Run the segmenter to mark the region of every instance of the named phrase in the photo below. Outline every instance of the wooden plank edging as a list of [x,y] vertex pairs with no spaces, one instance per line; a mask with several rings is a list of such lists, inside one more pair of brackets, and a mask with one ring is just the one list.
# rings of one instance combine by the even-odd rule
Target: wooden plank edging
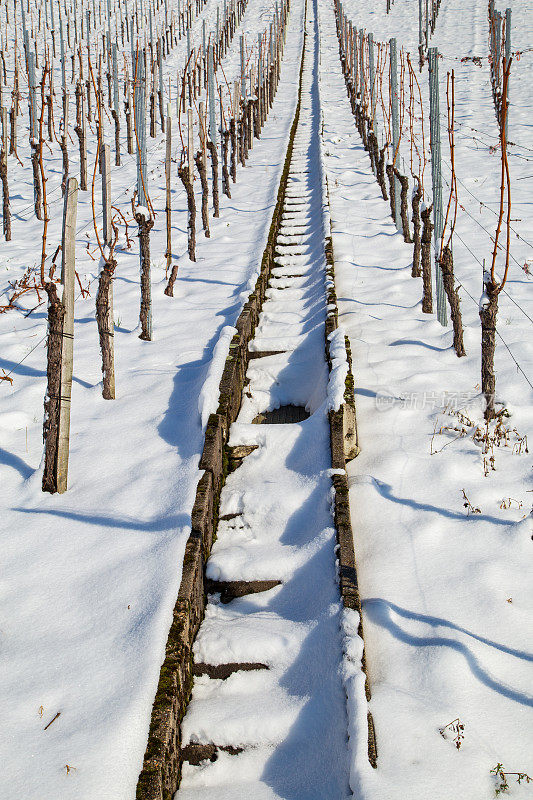
[[181,582],[152,710],[147,747],[136,791],[136,800],[172,800],[181,780],[181,725],[192,691],[192,646],[205,612],[206,598],[204,587],[205,565],[216,533],[220,495],[228,470],[227,444],[230,426],[239,412],[248,361],[248,346],[255,332],[274,260],[274,248],[280,225],[295,135],[299,120],[305,43],[305,23],[304,19],[304,40],[301,59],[298,98],[275,207],[257,281],[236,323],[237,334],[232,339],[219,388],[219,406],[216,414],[210,414],[207,425],[199,468],[205,470],[199,481],[192,513],[192,530],[186,545]]
[[[351,351],[349,340],[345,335],[345,346],[348,365],[348,371],[345,381],[344,401],[339,410],[330,410],[329,415],[332,468],[340,472],[332,476],[334,492],[334,520],[338,545],[339,585],[343,607],[357,611],[359,618],[358,633],[363,641],[363,652],[361,660],[361,667],[365,676],[365,692],[367,703],[372,698],[367,671],[361,601],[358,584],[353,532],[351,520],[348,479],[346,471],[346,463],[354,458],[360,451],[357,432],[355,398]],[[338,327],[338,308],[335,287],[334,253],[330,229],[325,248],[326,260],[326,292],[327,312],[325,328],[325,347],[328,364],[331,370],[330,343],[330,336]],[[371,712],[367,710],[368,734],[368,759],[373,768],[377,768],[377,750],[374,721]],[[329,192],[326,200],[329,206]]]

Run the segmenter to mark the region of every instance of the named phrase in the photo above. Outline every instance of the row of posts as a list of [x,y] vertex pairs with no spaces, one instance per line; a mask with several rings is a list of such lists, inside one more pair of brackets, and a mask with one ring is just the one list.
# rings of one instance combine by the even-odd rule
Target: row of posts
[[[442,174],[438,62],[438,50],[434,47],[428,49],[429,76],[431,160],[434,227],[436,299],[437,303],[437,319],[444,327],[447,323],[447,314],[443,278],[439,261],[440,245],[444,222],[442,192]],[[364,29],[353,28],[347,20],[340,2],[338,18],[340,22],[344,51],[348,53],[352,47],[350,56],[355,69],[355,82],[359,84],[361,98],[364,94],[363,53],[365,34]],[[393,166],[399,162],[399,144],[400,140],[397,43],[396,37],[389,40],[390,74],[390,89],[392,128],[392,150]],[[370,79],[370,91],[371,117],[374,134],[377,138],[378,130],[375,111],[377,98],[373,33],[367,35]],[[401,195],[401,186],[398,177],[394,175],[394,222],[399,232],[403,230],[400,201]],[[373,163],[374,169],[377,170],[377,165]]]
[[419,55],[420,67],[421,70],[425,60],[426,53],[428,53],[430,36],[434,32],[441,2],[441,0],[418,0]]
[[[490,64],[492,91],[497,115],[499,122],[501,117],[501,104],[503,80],[502,63],[509,64],[512,55],[511,46],[511,24],[512,12],[510,8],[505,9],[505,15],[496,9],[494,0],[489,0],[488,14],[489,18],[489,42]],[[508,112],[505,118],[505,138],[508,139]],[[507,84],[507,100],[509,103],[510,88]],[[504,51],[504,62],[502,62],[502,43]]]
[[[49,297],[48,354],[48,383],[45,401],[45,464],[42,483],[43,491],[64,492],[67,488],[73,344],[76,209],[77,205],[78,183],[75,178],[68,178],[65,192],[62,241],[62,253],[63,261],[61,282],[63,289],[61,297],[57,297],[55,283],[44,284]],[[98,325],[102,350],[104,381],[103,398],[111,399],[115,398],[113,332],[113,293],[111,280],[115,266],[112,253],[115,233],[112,223],[110,149],[109,144],[102,144],[99,152],[102,181],[103,244],[110,248],[100,276],[98,293],[96,300]],[[146,190],[146,124],[145,120],[146,94],[144,75],[144,55],[137,53],[134,85],[138,147],[137,168],[137,204],[133,212],[139,226],[141,270],[141,338],[150,340],[152,336],[150,285],[150,264],[148,234],[153,222],[150,211],[145,205],[150,203]],[[170,228],[170,191],[171,119],[169,113],[165,120],[166,142],[165,173],[166,177],[167,232],[167,264],[171,251]],[[209,47],[208,85],[210,104],[209,138],[216,147],[216,127],[213,47]],[[283,3],[278,22],[285,37],[287,5]],[[189,125],[188,150],[192,154],[192,109],[188,109]],[[201,103],[201,117],[203,120],[203,103]],[[104,300],[102,290],[104,285],[106,294]]]

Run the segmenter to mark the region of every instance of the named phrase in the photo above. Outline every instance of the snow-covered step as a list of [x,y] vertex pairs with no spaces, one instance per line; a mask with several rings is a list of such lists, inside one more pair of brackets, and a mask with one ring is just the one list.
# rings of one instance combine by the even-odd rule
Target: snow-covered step
[[229,440],[230,470],[220,498],[220,521],[206,569],[207,609],[194,646],[194,660],[198,666],[190,703],[182,725],[183,778],[177,800],[265,799],[344,800],[348,795],[345,698],[340,669],[342,654],[340,623],[341,605],[335,565],[336,535],[332,517],[330,431],[326,404],[328,372],[324,349],[326,309],[325,290],[326,261],[320,174],[314,167],[319,155],[319,114],[314,104],[316,41],[312,10],[310,6],[300,115],[275,251],[275,263],[254,337],[248,347],[251,357],[239,415],[231,427]]

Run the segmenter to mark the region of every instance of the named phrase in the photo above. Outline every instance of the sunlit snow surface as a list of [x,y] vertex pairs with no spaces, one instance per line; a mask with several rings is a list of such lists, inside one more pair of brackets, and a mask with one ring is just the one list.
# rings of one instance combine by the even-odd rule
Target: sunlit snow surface
[[[40,492],[41,426],[46,366],[44,305],[26,318],[16,311],[0,316],[0,367],[12,375],[13,385],[1,382],[0,492],[2,513],[0,793],[4,799],[127,800],[133,796],[145,746],[151,707],[178,585],[196,484],[203,423],[214,406],[225,354],[223,345],[256,278],[274,204],[296,98],[303,6],[293,0],[282,82],[268,122],[217,221],[211,220],[211,241],[198,236],[198,262],[186,259],[186,213],[182,186],[173,175],[173,249],[180,266],[173,299],[164,296],[164,140],[159,131],[149,158],[151,196],[158,215],[152,235],[154,343],[138,340],[138,242],[132,229],[133,251],[119,250],[115,289],[117,401],[102,401],[99,344],[94,316],[95,280],[88,299],[77,299],[69,491],[53,498]],[[489,770],[501,761],[507,771],[532,773],[532,702],[530,460],[500,448],[495,451],[496,471],[484,478],[481,451],[470,438],[437,431],[458,420],[442,413],[442,392],[468,398],[478,393],[480,332],[476,306],[481,292],[481,268],[457,237],[454,247],[456,274],[460,284],[468,357],[458,362],[451,348],[451,330],[420,313],[420,281],[410,278],[411,250],[395,232],[353,125],[338,64],[338,51],[329,2],[321,0],[321,100],[324,113],[324,160],[329,182],[341,323],[352,340],[361,454],[348,468],[379,758],[377,773],[368,767],[363,732],[367,709],[354,701],[361,693],[356,619],[344,617],[347,656],[343,669],[348,701],[353,796],[370,800],[464,797],[473,800],[492,798],[495,784]],[[443,0],[433,41],[443,53],[441,111],[445,116],[444,77],[455,68],[458,130],[456,138],[460,204],[457,232],[479,260],[489,260],[496,217],[480,201],[497,211],[498,178],[497,132],[486,60],[488,27],[485,1]],[[514,229],[531,243],[532,107],[531,52],[513,62],[510,125]],[[26,168],[9,161],[14,241],[0,244],[2,289],[38,259],[41,227],[32,215],[33,191],[26,134],[19,128],[19,152]],[[416,53],[418,1],[396,0],[388,17],[384,0],[347,0],[344,5],[352,21],[385,42],[392,35]],[[499,340],[496,359],[498,393],[513,416],[505,423],[533,441],[530,387]],[[505,295],[500,297],[499,331],[532,382],[531,320]],[[95,276],[97,265],[84,250],[95,247],[88,195],[79,195],[77,268],[83,283]],[[300,747],[285,785],[265,786],[264,797],[303,800],[314,775]],[[519,268],[533,253],[528,243],[515,239],[508,293],[533,319],[528,276]],[[60,243],[61,153],[56,145],[47,163],[52,214],[50,244]],[[507,0],[513,11],[513,50],[530,48],[533,22],[526,0]],[[124,157],[124,165],[112,171],[112,198],[127,212],[135,174],[135,159]],[[251,1],[242,26],[252,39],[268,24],[270,4]],[[265,764],[254,751],[240,756],[244,777],[261,778]],[[466,725],[460,751],[438,729],[458,717]],[[279,732],[300,701],[297,695],[280,705]],[[167,65],[172,77],[184,58],[184,39]],[[238,37],[229,55],[228,80],[237,73]],[[231,776],[232,757],[221,753],[216,769]],[[532,788],[511,781],[512,797],[528,797]],[[465,55],[483,55],[483,68],[459,60]],[[465,408],[475,422],[482,420],[478,401]],[[480,514],[467,515],[462,489]],[[312,770],[324,763],[314,742]],[[213,1],[205,9],[211,25],[217,12]],[[238,676],[228,690],[251,687]],[[427,98],[427,70],[418,79]],[[77,171],[77,146],[68,149]],[[43,729],[59,710],[61,714],[45,733]]]
[[[459,361],[453,352],[451,326],[443,329],[434,318],[421,313],[421,279],[411,279],[412,249],[397,234],[346,105],[336,101],[345,83],[331,55],[335,41],[333,17],[325,7],[321,14],[321,98],[324,115],[324,160],[330,195],[340,321],[349,334],[353,353],[361,455],[347,467],[363,608],[367,660],[378,749],[378,771],[370,770],[363,747],[357,747],[361,708],[349,702],[354,745],[351,783],[355,798],[387,799],[467,797],[471,800],[493,797],[496,783],[490,772],[500,761],[508,771],[532,773],[533,644],[531,634],[531,460],[527,454],[512,454],[512,446],[495,448],[495,469],[485,478],[481,448],[469,436],[460,436],[461,420],[451,412],[461,408],[474,423],[481,424],[480,382],[480,329],[478,311],[482,270],[457,237],[454,241],[455,275],[464,288],[460,291],[467,356]],[[441,48],[441,112],[446,120],[445,71],[455,69],[457,110],[456,157],[460,203],[493,235],[497,218],[468,194],[466,187],[491,208],[498,209],[499,159],[488,150],[498,137],[486,56],[482,69],[459,59],[464,55],[486,55],[488,22],[485,3],[443,2],[432,43]],[[396,34],[400,43],[416,52],[418,2],[395,2],[388,18],[376,4],[348,0],[344,9],[355,25],[367,28],[381,42]],[[496,355],[497,394],[512,414],[505,425],[524,437],[532,430],[531,389],[499,340]],[[531,147],[531,52],[515,63],[509,138]],[[500,297],[499,330],[531,381],[533,374],[530,341],[531,321],[504,295]],[[516,231],[531,241],[531,162],[510,156]],[[492,244],[488,235],[460,209],[456,231],[481,261],[490,259]],[[507,291],[529,316],[533,316],[528,276],[513,261]],[[528,47],[532,20],[525,3],[513,3],[513,49]],[[438,731],[458,717],[464,726],[464,739],[458,750],[448,729],[443,737]],[[533,255],[531,247],[513,236],[512,251],[520,265]],[[530,797],[532,786],[508,778],[512,797]],[[468,514],[462,489],[479,513]],[[427,69],[418,78],[427,97]],[[401,154],[408,170],[409,150],[406,144]],[[443,130],[443,160],[450,159]],[[510,149],[525,157],[527,150]]]

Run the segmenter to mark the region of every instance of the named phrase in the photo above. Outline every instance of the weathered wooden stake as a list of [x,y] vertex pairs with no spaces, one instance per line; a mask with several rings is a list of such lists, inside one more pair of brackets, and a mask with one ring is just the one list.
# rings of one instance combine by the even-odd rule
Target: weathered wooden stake
[[417,180],[416,186],[412,198],[413,239],[414,243],[413,254],[412,277],[421,277],[420,262],[421,243],[420,234],[420,203],[422,195],[421,188],[419,181]]
[[74,129],[79,141],[80,167],[80,189],[84,192],[87,188],[87,158],[86,143],[85,120],[85,116],[83,108],[84,104],[82,85],[78,82],[75,92],[76,96],[76,117],[77,115],[76,125]]
[[207,176],[206,142],[205,115],[204,103],[200,101],[199,108],[199,125],[200,143],[201,147],[195,157],[195,161],[200,177],[202,192],[201,213],[205,238],[210,238],[208,206],[208,198],[209,194]]
[[212,177],[213,214],[215,218],[219,218],[219,197],[218,174],[218,154],[216,145],[208,138],[206,144],[211,157]]
[[444,221],[442,195],[442,166],[441,161],[440,106],[438,68],[438,49],[433,47],[428,49],[429,65],[430,112],[430,135],[434,222],[435,270],[435,274],[437,309],[437,317],[442,326],[446,326],[447,322],[446,305],[442,273],[438,257],[440,250]]
[[8,125],[6,108],[1,108],[1,115],[2,137],[0,152],[0,178],[2,182],[3,200],[3,231],[6,242],[11,240],[11,220],[9,196],[8,176],[7,172],[8,136],[7,131]]
[[236,122],[235,116],[232,116],[230,120],[230,127],[229,132],[231,144],[231,148],[230,169],[232,180],[235,184],[236,180],[237,152],[237,145]]
[[419,44],[418,48],[419,52],[419,68],[421,72],[423,67],[424,61],[424,49],[425,39],[424,35],[423,12],[423,0],[418,0],[419,8],[418,16],[419,24]]
[[69,100],[69,96],[65,93],[63,96],[63,129],[60,141],[60,146],[62,153],[63,176],[61,185],[63,197],[65,195],[69,171],[68,142],[68,122]]
[[69,449],[71,391],[73,366],[75,252],[75,232],[77,209],[78,183],[75,178],[69,178],[64,203],[62,242],[62,275],[63,295],[60,301],[57,295],[56,284],[50,282],[44,285],[49,298],[48,317],[49,321],[48,340],[47,392],[44,405],[45,413],[43,432],[45,443],[45,455],[42,487],[43,491],[64,493],[67,487]]
[[389,198],[391,213],[393,220],[395,219],[396,198],[396,182],[394,174],[394,168],[392,164],[387,164],[385,170],[387,174],[389,181]]
[[127,151],[131,156],[134,152],[133,135],[132,114],[131,116],[132,107],[131,88],[128,74],[126,71],[126,97],[124,105],[125,109],[127,136]]
[[188,178],[192,186],[194,171],[194,152],[193,129],[193,113],[192,108],[188,108],[187,116],[188,122],[188,137],[187,154]]
[[231,135],[229,130],[225,129],[221,129],[222,168],[222,189],[224,194],[231,199],[230,183],[230,179],[228,165],[228,153]]
[[120,109],[118,79],[118,56],[117,52],[118,48],[116,42],[112,45],[112,62],[113,84],[113,107],[111,112],[115,125],[115,165],[120,167],[120,120],[119,115]]
[[113,238],[113,234],[111,222],[111,182],[110,159],[110,147],[107,143],[100,146],[100,163],[102,178],[101,184],[102,192],[103,235],[104,243],[108,246],[112,244]]
[[15,103],[14,104],[10,111],[10,145],[9,154],[16,154],[17,150],[17,115]]
[[[390,38],[390,86],[392,125],[393,136],[392,149],[392,164],[396,169],[399,162],[399,143],[400,137],[399,114],[398,75],[397,52],[397,43],[395,38]],[[401,193],[401,186],[398,178],[394,174],[394,198],[390,198],[394,200],[393,209],[393,217],[398,231],[402,231],[401,209],[400,205]]]
[[166,272],[168,275],[168,270],[171,264],[172,258],[171,214],[171,162],[172,140],[172,130],[171,117],[169,112],[165,122],[166,140],[165,165],[166,201],[165,209],[166,215],[166,221],[167,243],[165,255],[166,257]]
[[[505,14],[505,65],[509,64],[512,55],[511,50],[511,26],[512,10],[507,7]],[[505,110],[505,138],[508,142],[508,130],[509,108],[509,97],[510,93],[509,86],[509,77],[507,80],[507,89],[506,93],[507,99],[507,107]]]

